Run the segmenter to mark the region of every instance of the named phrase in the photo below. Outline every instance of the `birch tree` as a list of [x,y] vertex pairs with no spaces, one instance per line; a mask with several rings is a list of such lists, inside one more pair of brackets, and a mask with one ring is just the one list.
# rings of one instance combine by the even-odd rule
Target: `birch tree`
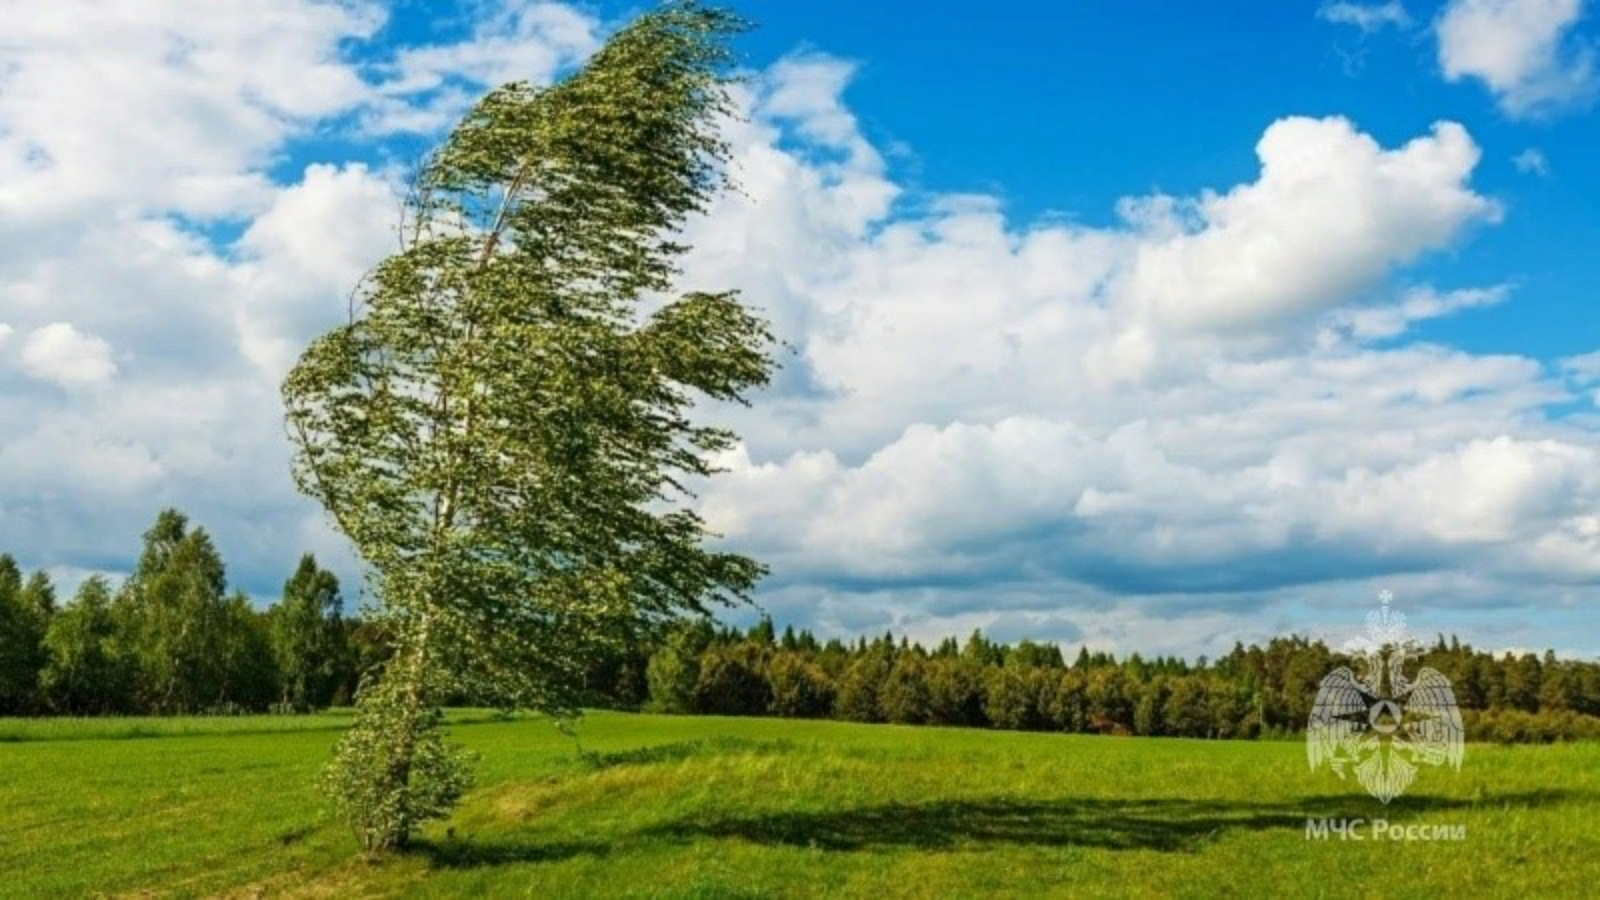
[[730,13],[687,2],[663,5],[619,31],[578,72],[546,89],[511,83],[484,96],[422,168],[406,207],[403,248],[370,272],[355,295],[350,319],[309,346],[283,385],[297,485],[322,503],[363,559],[396,651],[380,677],[363,685],[355,724],[340,744],[327,782],[368,852],[402,847],[421,820],[444,815],[468,784],[466,763],[439,735],[439,702],[453,691],[559,715],[574,713],[586,657],[659,621],[745,599],[764,570],[749,558],[709,549],[704,521],[685,503],[694,482],[714,473],[711,458],[734,443],[734,434],[693,419],[702,399],[739,402],[768,379],[772,365],[770,330],[733,292],[672,295],[683,225],[724,187],[720,119],[729,113],[727,39],[742,26]]

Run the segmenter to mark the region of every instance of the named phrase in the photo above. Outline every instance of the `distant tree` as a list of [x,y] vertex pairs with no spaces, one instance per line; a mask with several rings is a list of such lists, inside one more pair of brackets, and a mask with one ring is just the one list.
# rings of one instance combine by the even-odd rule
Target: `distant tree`
[[986,673],[984,709],[987,719],[1000,729],[1041,730],[1047,721],[1043,711],[1043,695],[1049,681],[1044,670],[1009,666],[991,667]]
[[1531,653],[1524,653],[1519,657],[1508,659],[1508,663],[1503,667],[1505,675],[1505,702],[1507,706],[1526,712],[1534,712],[1538,710],[1542,679],[1542,668],[1537,656]]
[[138,689],[141,706],[159,714],[202,710],[226,695],[226,633],[228,622],[224,607],[226,580],[224,564],[204,529],[188,530],[188,519],[176,509],[165,509],[145,535],[145,545],[137,569],[123,587],[114,605],[138,665]]
[[1169,735],[1182,737],[1201,738],[1213,736],[1211,708],[1205,679],[1198,675],[1182,675],[1169,680],[1169,691],[1163,702],[1162,713],[1164,732]]
[[[1165,722],[1166,704],[1170,689],[1170,681],[1164,677],[1158,677],[1146,682],[1132,680],[1130,687],[1135,694],[1133,718],[1133,729],[1136,734],[1143,736],[1158,736],[1169,733]],[[1130,657],[1130,665],[1134,664],[1134,658]]]
[[47,626],[57,611],[57,601],[55,588],[47,573],[43,571],[36,571],[28,579],[18,593],[18,599],[22,606],[33,614],[37,621]]
[[47,659],[43,643],[48,620],[44,599],[49,598],[53,608],[53,593],[43,572],[37,573],[24,585],[19,569],[11,555],[0,555],[0,715],[15,715],[33,712],[39,705],[39,677]]
[[665,643],[651,657],[646,670],[649,698],[648,707],[651,711],[667,713],[690,713],[696,709],[696,690],[700,673],[700,657],[710,642],[709,628],[703,621],[692,624],[682,623],[670,630]]
[[765,646],[773,646],[776,642],[776,634],[773,622],[770,616],[763,614],[751,629],[748,635],[748,641]]
[[845,670],[838,683],[835,701],[835,716],[842,719],[863,722],[881,721],[881,710],[879,702],[879,692],[891,666],[889,658],[879,651],[863,651]]
[[327,705],[332,700],[341,661],[346,653],[344,629],[340,620],[343,605],[338,580],[334,573],[321,568],[312,554],[304,554],[294,572],[284,585],[281,600],[270,612],[271,645],[281,686],[278,702],[287,709],[302,712]]
[[281,697],[280,678],[271,638],[271,625],[268,615],[255,610],[246,594],[236,592],[223,602],[220,615],[221,636],[219,642],[221,683],[218,696],[209,705],[217,709],[258,711],[266,709]]
[[784,717],[801,718],[825,717],[831,712],[834,699],[834,689],[830,678],[823,669],[798,652],[781,651],[773,656],[768,667],[768,675],[772,696],[770,709],[773,714]]
[[1133,702],[1128,679],[1121,670],[1105,666],[1091,666],[1088,673],[1085,691],[1088,704],[1088,725],[1091,730],[1104,731],[1132,727]]
[[1247,686],[1219,676],[1214,679],[1207,692],[1208,711],[1211,722],[1211,730],[1216,736],[1224,738],[1254,738],[1256,723],[1252,714],[1254,703],[1253,691]]
[[760,715],[766,713],[771,705],[772,691],[765,674],[767,645],[742,641],[737,643],[713,645],[700,658],[699,672],[694,691],[696,711],[717,715]]
[[988,724],[984,711],[984,668],[980,664],[947,652],[929,661],[924,669],[928,693],[928,719],[932,724],[977,727]]
[[928,663],[916,653],[900,653],[885,676],[878,695],[879,712],[884,721],[900,724],[924,724],[930,720],[931,713],[930,694],[926,676]]
[[1012,649],[1006,658],[1006,664],[1011,665],[1050,668],[1063,668],[1065,664],[1059,645],[1055,644],[1036,643],[1024,639]]
[[1005,660],[1005,651],[1004,647],[991,642],[982,634],[981,630],[975,629],[969,636],[961,651],[962,658],[980,665],[1000,665]]
[[1084,671],[1075,667],[1056,675],[1044,711],[1050,727],[1067,732],[1083,732],[1088,725],[1087,677]]
[[41,688],[51,708],[59,712],[75,714],[103,714],[129,710],[133,675],[129,661],[119,652],[115,623],[111,610],[112,591],[105,577],[94,575],[82,582],[72,602],[58,613],[51,622],[44,640],[48,658],[41,680]]

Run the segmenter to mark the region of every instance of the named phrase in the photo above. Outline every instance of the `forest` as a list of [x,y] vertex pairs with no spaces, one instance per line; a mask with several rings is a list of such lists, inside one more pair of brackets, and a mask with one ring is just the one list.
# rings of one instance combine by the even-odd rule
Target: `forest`
[[[1322,677],[1347,660],[1321,642],[1298,636],[1274,638],[1264,646],[1237,645],[1216,660],[1112,655],[1080,648],[1070,661],[1058,645],[1025,640],[1008,646],[974,632],[963,641],[948,637],[931,649],[891,633],[849,642],[786,626],[780,634],[768,617],[745,631],[701,618],[681,620],[590,660],[582,692],[589,707],[691,714],[785,717],[1066,732],[1211,738],[1286,737],[1302,731]],[[145,534],[137,568],[119,586],[93,575],[64,603],[44,571],[25,577],[11,556],[0,554],[0,715],[68,715],[299,712],[349,704],[364,676],[379,671],[389,652],[381,630],[346,608],[337,577],[306,554],[288,577],[279,598],[264,611],[228,586],[225,564],[206,531],[177,510],[166,509]],[[1600,664],[1529,653],[1494,655],[1441,635],[1423,651],[1417,665],[1434,667],[1451,680],[1471,740],[1542,742],[1600,737]],[[451,702],[469,706],[482,699],[457,695]]]

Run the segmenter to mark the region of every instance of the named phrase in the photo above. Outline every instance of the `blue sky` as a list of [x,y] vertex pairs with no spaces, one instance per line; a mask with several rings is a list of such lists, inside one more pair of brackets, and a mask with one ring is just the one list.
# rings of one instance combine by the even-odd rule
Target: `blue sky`
[[[740,40],[743,121],[726,123],[742,191],[691,224],[683,287],[739,287],[796,350],[779,380],[750,410],[710,410],[746,437],[696,503],[728,542],[773,565],[760,602],[779,619],[837,635],[892,628],[928,639],[972,630],[1144,652],[1209,653],[1288,631],[1318,634],[1355,624],[1380,588],[1392,588],[1420,631],[1455,631],[1478,644],[1600,655],[1595,617],[1600,568],[1600,337],[1590,299],[1597,272],[1595,12],[1581,0],[1263,4],[1245,21],[1198,4],[1003,4],[975,15],[969,6],[753,1],[736,7],[758,27]],[[125,573],[157,508],[177,504],[216,535],[235,583],[267,601],[304,548],[356,576],[347,548],[290,484],[275,385],[304,342],[340,317],[350,286],[389,249],[403,168],[489,86],[516,77],[544,83],[573,68],[640,5],[252,0],[226,5],[76,0],[43,8],[0,0],[9,28],[0,44],[0,547],[72,584],[90,571]]]

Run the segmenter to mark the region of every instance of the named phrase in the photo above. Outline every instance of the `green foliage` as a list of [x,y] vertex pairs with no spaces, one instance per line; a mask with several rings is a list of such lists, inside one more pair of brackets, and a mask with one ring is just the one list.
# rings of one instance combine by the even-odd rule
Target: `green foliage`
[[134,674],[130,662],[119,649],[115,622],[111,610],[111,587],[104,577],[92,576],[81,584],[72,602],[51,620],[44,642],[49,659],[41,677],[41,690],[50,708],[56,711],[77,714],[105,714],[129,708]]
[[246,595],[236,592],[224,602],[221,613],[220,666],[222,673],[222,690],[214,707],[230,711],[265,709],[276,700],[280,679],[271,642],[269,616],[255,610]]
[[835,717],[847,720],[863,722],[875,722],[883,720],[879,696],[880,689],[890,670],[891,664],[884,654],[873,650],[859,655],[844,672],[838,683],[835,701]]
[[224,648],[226,623],[225,603],[226,581],[224,564],[204,529],[189,530],[186,516],[174,509],[164,509],[144,536],[145,544],[138,567],[122,588],[115,605],[125,645],[138,662],[137,696],[141,705],[160,713],[195,711],[211,706],[225,694]]
[[350,826],[361,849],[369,855],[404,848],[418,824],[445,816],[470,787],[472,755],[445,741],[441,732],[442,712],[436,708],[420,708],[405,692],[409,687],[398,679],[380,679],[360,695],[355,721],[336,744],[333,760],[324,771],[322,785],[343,820]]
[[653,654],[649,661],[646,674],[650,698],[648,706],[652,711],[668,713],[689,713],[695,710],[695,688],[699,680],[699,656],[681,645],[669,644]]
[[834,699],[833,684],[826,671],[799,652],[791,650],[775,654],[768,665],[768,676],[772,697],[770,711],[776,716],[796,718],[812,718],[825,717],[832,711]]
[[[1120,661],[1107,652],[1081,649],[1069,668],[1061,654],[1041,644],[1000,645],[975,632],[962,644],[948,637],[931,651],[888,634],[846,646],[835,638],[822,645],[809,631],[786,628],[774,651],[766,626],[718,631],[699,621],[671,632],[664,642],[647,649],[655,710],[681,713],[768,714],[793,718],[827,715],[846,720],[1215,739],[1285,738],[1304,729],[1304,711],[1320,680],[1312,675],[1346,663],[1321,644],[1298,637],[1276,638],[1264,646],[1240,647],[1213,662],[1131,655]],[[1545,742],[1600,736],[1600,664],[1531,656],[1497,659],[1456,642],[1427,651],[1421,663],[1446,672],[1470,672],[1460,699],[1470,740]],[[1471,692],[1506,667],[1526,666],[1525,658],[1538,664],[1542,704],[1537,712],[1470,702]],[[764,690],[772,699],[764,711],[756,708]]]
[[[226,594],[226,574],[222,559],[203,528],[191,529],[183,512],[166,508],[146,532],[137,570],[115,592],[105,577],[93,576],[81,583],[72,602],[58,610],[53,585],[41,572],[24,582],[9,557],[0,557],[0,628],[9,639],[0,642],[0,700],[11,690],[10,713],[128,714],[132,713],[237,712],[265,710],[295,686],[282,682],[269,621],[277,621],[281,639],[284,623],[293,617],[279,609],[269,615],[256,610],[244,593]],[[328,705],[341,684],[354,680],[344,624],[335,620],[322,623],[328,632],[300,646],[298,659],[321,679],[300,709]],[[326,603],[329,573],[314,573],[311,604]]]
[[978,727],[988,723],[983,710],[985,691],[982,665],[970,659],[943,655],[930,661],[926,668],[929,708],[929,719],[932,724]]
[[[718,121],[732,110],[726,88],[727,38],[742,25],[728,13],[686,2],[667,4],[621,29],[573,76],[545,90],[517,82],[493,90],[477,104],[423,168],[407,205],[404,248],[368,274],[349,322],[312,342],[282,385],[298,487],[322,503],[368,565],[396,657],[380,677],[411,681],[379,692],[405,707],[390,723],[372,728],[402,786],[411,778],[425,710],[460,692],[564,716],[574,714],[585,695],[588,663],[676,616],[746,599],[764,569],[744,556],[707,550],[704,522],[682,503],[689,485],[714,473],[713,457],[734,445],[733,433],[691,421],[695,405],[705,399],[738,402],[770,377],[772,335],[733,293],[691,293],[644,312],[645,297],[672,291],[682,225],[717,193],[726,156]],[[408,829],[414,819],[384,813],[359,820]],[[380,847],[404,844],[404,832],[362,842]],[[372,799],[400,789],[380,778],[381,790],[345,796]]]
[[712,646],[700,659],[699,674],[694,688],[695,708],[701,712],[719,715],[759,715],[767,713],[772,703],[772,691],[765,672],[769,644],[764,642],[755,644],[743,642],[737,644]]
[[885,676],[878,695],[879,713],[884,721],[900,724],[925,724],[931,719],[931,700],[927,681],[925,661],[916,653],[900,653]]
[[342,602],[337,576],[318,566],[314,556],[306,554],[301,559],[293,575],[285,582],[281,602],[273,609],[270,619],[271,646],[283,689],[279,701],[284,709],[302,712],[328,705],[335,691],[341,663],[347,655],[345,631],[340,620]]
[[1044,711],[1046,703],[1045,692],[1050,683],[1041,670],[1029,667],[1008,665],[991,668],[986,672],[984,706],[985,715],[996,727],[1019,730],[1036,730],[1042,728],[1047,720]]
[[53,591],[44,572],[35,573],[24,585],[19,569],[11,555],[0,555],[0,715],[13,715],[33,712],[37,709],[39,677],[46,661],[44,639],[53,607]]
[[1044,711],[1051,727],[1068,732],[1080,732],[1088,730],[1089,718],[1086,692],[1087,676],[1083,670],[1076,668],[1059,673],[1049,688]]

